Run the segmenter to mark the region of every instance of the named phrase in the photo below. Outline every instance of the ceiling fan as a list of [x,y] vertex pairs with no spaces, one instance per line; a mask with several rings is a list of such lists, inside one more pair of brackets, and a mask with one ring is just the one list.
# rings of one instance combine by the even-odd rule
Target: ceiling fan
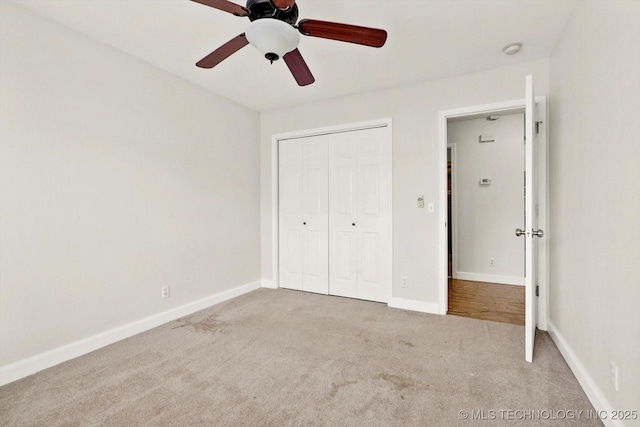
[[251,22],[245,32],[232,39],[196,63],[200,68],[212,68],[248,44],[255,46],[271,63],[283,58],[298,84],[302,86],[312,84],[315,80],[305,61],[297,48],[300,39],[299,34],[381,48],[386,42],[387,34],[384,30],[324,21],[305,19],[298,21],[298,7],[294,0],[247,0],[245,7],[226,0],[191,0],[241,17],[248,17]]

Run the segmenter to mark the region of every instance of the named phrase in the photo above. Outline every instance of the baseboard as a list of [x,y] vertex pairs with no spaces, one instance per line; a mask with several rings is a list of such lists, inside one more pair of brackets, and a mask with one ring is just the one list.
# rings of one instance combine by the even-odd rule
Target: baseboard
[[251,283],[239,286],[181,306],[133,322],[54,349],[11,364],[0,367],[0,385],[4,385],[48,368],[91,352],[103,347],[133,336],[174,320],[250,292],[261,287],[261,280]]
[[427,313],[432,314],[439,314],[439,305],[436,303],[432,303],[413,300],[404,299],[398,298],[391,298],[388,302],[388,306],[392,308],[396,308]]
[[459,280],[463,280],[484,282],[502,284],[525,286],[525,278],[523,277],[512,276],[496,275],[484,274],[480,273],[460,272],[455,272],[454,277]]
[[261,282],[261,287],[263,288],[274,289],[278,289],[278,287],[274,284],[272,280],[267,280],[263,279]]
[[[598,386],[569,344],[554,324],[548,320],[548,332],[554,342],[567,363],[592,404],[596,411],[609,415],[613,413],[613,409],[602,391]],[[619,420],[603,419],[602,420],[606,427],[623,427],[623,423]]]

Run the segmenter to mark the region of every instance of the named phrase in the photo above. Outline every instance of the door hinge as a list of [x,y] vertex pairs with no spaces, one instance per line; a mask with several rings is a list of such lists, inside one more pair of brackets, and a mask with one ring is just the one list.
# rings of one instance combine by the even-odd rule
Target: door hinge
[[536,297],[539,297],[539,285],[536,285],[536,291],[535,293]]
[[540,126],[542,123],[542,121],[536,121],[536,134],[539,134],[540,132]]

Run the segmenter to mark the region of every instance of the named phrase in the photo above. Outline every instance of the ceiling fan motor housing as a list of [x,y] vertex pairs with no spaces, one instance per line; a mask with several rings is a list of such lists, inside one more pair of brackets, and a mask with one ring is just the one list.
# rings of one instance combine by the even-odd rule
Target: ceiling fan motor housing
[[294,26],[298,19],[298,7],[295,3],[291,8],[284,10],[280,10],[275,7],[270,0],[247,0],[246,8],[250,13],[248,16],[251,21],[253,21],[264,18],[273,18],[287,23]]

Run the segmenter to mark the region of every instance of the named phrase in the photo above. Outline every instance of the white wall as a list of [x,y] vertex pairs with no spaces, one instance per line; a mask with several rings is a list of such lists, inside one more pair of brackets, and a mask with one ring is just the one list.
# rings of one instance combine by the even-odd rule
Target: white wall
[[[524,285],[524,238],[515,236],[514,229],[524,227],[524,114],[501,115],[499,120],[489,121],[484,118],[450,122],[447,127],[448,142],[455,144],[455,166],[452,172],[455,176],[455,187],[452,192],[455,199],[457,241],[455,245],[454,264],[457,268],[456,276],[462,279]],[[479,143],[479,135],[490,135],[496,142]],[[484,177],[492,180],[491,186],[482,186],[478,183]],[[495,265],[489,265],[492,258]]]
[[[0,133],[0,367],[184,304],[260,279],[259,228],[259,115],[113,49],[97,43],[15,6],[1,3]],[[161,285],[171,285],[171,298],[160,300]]]
[[[393,297],[432,304],[438,304],[438,269],[445,269],[447,265],[438,266],[438,224],[445,219],[439,217],[437,204],[439,195],[438,116],[440,110],[524,98],[525,76],[530,73],[535,76],[537,91],[540,95],[548,93],[548,60],[543,60],[470,75],[460,76],[363,94],[263,113],[261,117],[261,164],[262,278],[272,280],[271,227],[271,136],[279,133],[389,117],[393,118],[393,152],[394,282]],[[429,214],[426,209],[417,209],[416,197],[423,194],[427,203],[436,203],[436,213]],[[403,289],[400,285],[400,276],[408,276],[408,287]]]
[[[550,318],[552,328],[579,362],[571,367],[583,369],[577,375],[592,395],[607,401],[613,409],[640,411],[640,79],[640,3],[636,1],[588,1],[579,3],[551,57],[551,80],[550,207],[551,211]],[[614,361],[619,367],[620,391],[614,391],[610,379],[609,361]],[[627,425],[640,425],[637,420]]]

